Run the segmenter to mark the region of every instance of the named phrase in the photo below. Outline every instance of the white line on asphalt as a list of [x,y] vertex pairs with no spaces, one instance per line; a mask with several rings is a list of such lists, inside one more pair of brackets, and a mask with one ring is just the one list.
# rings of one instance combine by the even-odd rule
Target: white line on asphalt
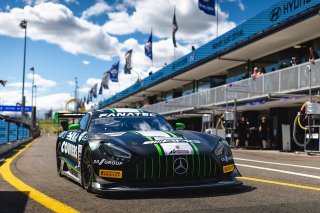
[[299,173],[293,172],[282,170],[269,168],[254,166],[250,165],[240,164],[236,163],[236,166],[253,168],[263,170],[272,171],[281,173],[290,174],[298,176],[308,177],[310,178],[319,179],[320,181],[320,176],[311,175]]
[[311,169],[320,170],[320,167],[314,167],[308,166],[298,165],[290,164],[280,163],[272,162],[264,161],[254,160],[248,159],[238,158],[234,158],[235,160],[246,161],[251,162],[262,163],[266,164],[279,165],[286,166],[295,167],[302,168]]

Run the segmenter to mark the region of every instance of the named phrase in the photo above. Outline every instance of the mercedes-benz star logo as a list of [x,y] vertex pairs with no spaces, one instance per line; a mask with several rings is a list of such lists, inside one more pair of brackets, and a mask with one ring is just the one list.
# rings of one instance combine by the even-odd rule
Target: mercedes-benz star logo
[[280,19],[281,14],[282,16],[282,11],[280,7],[277,7],[273,9],[270,14],[270,21],[276,21],[279,17]]
[[176,174],[185,174],[187,172],[188,168],[188,163],[186,159],[181,157],[180,157],[176,159],[173,164],[173,169]]

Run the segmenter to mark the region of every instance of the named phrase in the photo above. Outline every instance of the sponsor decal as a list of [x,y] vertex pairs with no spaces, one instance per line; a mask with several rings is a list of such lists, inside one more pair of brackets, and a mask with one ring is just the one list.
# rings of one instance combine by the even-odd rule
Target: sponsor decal
[[223,166],[223,173],[226,173],[234,171],[234,164],[230,164],[230,165]]
[[87,132],[82,132],[84,133],[81,133],[78,139],[80,142],[83,138],[83,140],[87,140],[88,139],[87,134]]
[[64,141],[61,146],[61,152],[69,155],[75,158],[77,158],[77,146],[71,143],[67,143],[69,142]]
[[233,160],[233,156],[226,156],[219,159],[223,162],[228,162],[232,160]]
[[202,143],[200,141],[196,140],[180,139],[171,138],[169,139],[158,140],[150,141],[146,141],[142,144],[156,144],[171,143],[195,143],[197,144]]
[[78,167],[80,168],[81,159],[82,149],[83,146],[82,145],[78,145]]
[[122,171],[120,170],[99,170],[99,176],[101,177],[116,178],[122,178]]
[[171,138],[171,136],[165,132],[159,131],[137,131],[135,132],[143,136],[148,137],[159,137],[160,139],[165,138]]
[[126,133],[124,132],[116,132],[114,133],[105,133],[103,134],[109,136],[114,137],[121,136]]
[[93,164],[104,165],[108,165],[119,166],[123,165],[123,162],[116,161],[112,161],[103,159],[99,160],[93,160]]
[[196,53],[195,52],[193,53],[189,56],[189,62],[193,62],[194,61],[196,57]]
[[163,150],[165,155],[193,155],[194,153],[193,149],[189,143],[164,143],[159,145],[163,148]]
[[222,47],[236,40],[245,35],[244,30],[242,29],[237,29],[239,30],[235,30],[232,34],[229,34],[228,36],[221,40],[213,43],[212,45],[212,49],[217,49]]
[[160,137],[162,136],[158,137],[160,136],[156,136],[152,138],[154,138],[154,140],[173,140],[171,139],[180,140],[185,140],[183,138],[179,137],[171,138],[173,137]]
[[80,135],[76,132],[68,132],[68,133],[65,138],[66,139],[72,142],[76,142],[77,141],[77,137]]
[[157,115],[154,113],[138,112],[117,112],[113,113],[101,114],[100,113],[99,118],[104,117],[134,117],[138,116],[149,117],[154,117]]
[[188,168],[188,161],[184,158],[180,157],[176,159],[173,163],[173,169],[176,174],[185,174],[187,172]]
[[64,138],[68,132],[66,131],[62,132],[59,134],[60,139],[61,138]]
[[296,10],[302,6],[303,6],[311,2],[313,0],[292,0],[285,2],[283,5],[276,7],[270,12],[269,18],[272,22],[276,21],[283,15],[285,15],[292,12]]

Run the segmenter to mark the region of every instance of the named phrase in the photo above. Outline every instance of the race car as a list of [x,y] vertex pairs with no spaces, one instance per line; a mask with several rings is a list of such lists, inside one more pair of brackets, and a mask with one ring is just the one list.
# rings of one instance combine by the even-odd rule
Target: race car
[[[83,116],[79,124],[73,124],[69,126],[69,130],[60,133],[57,139],[56,149],[57,169],[59,175],[68,177],[77,182],[88,191],[102,194],[106,192],[117,191],[139,191],[213,188],[217,187],[237,186],[243,184],[234,177],[241,175],[235,167],[230,147],[224,139],[214,135],[191,131],[175,129],[161,116],[152,112],[136,109],[120,108],[118,109],[97,110],[89,112]],[[177,126],[181,128],[185,125],[179,122]]]

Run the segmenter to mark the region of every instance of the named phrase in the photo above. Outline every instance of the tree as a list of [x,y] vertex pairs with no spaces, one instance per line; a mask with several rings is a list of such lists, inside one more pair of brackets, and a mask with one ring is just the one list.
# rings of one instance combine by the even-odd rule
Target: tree
[[45,112],[45,119],[52,119],[52,115],[53,113],[51,108],[46,114]]

